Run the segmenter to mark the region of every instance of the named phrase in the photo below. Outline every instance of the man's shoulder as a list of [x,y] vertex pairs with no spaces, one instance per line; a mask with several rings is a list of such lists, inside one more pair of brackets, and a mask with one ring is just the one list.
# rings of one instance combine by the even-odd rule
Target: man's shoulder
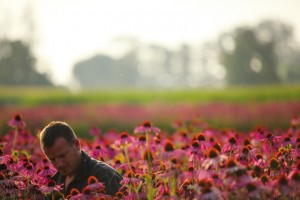
[[87,161],[87,168],[88,170],[92,170],[94,172],[99,172],[97,173],[102,172],[100,173],[105,172],[113,172],[116,170],[114,169],[108,164],[102,161],[96,160],[92,158],[91,159],[88,163]]
[[99,180],[97,181],[101,182],[105,184],[106,191],[108,195],[114,195],[118,190],[121,187],[120,182],[122,180],[122,176],[111,166],[105,162],[94,159],[88,155],[86,153],[85,156],[87,156],[85,160],[85,169],[87,173],[87,176],[94,176]]
[[115,169],[110,166],[110,165],[105,162],[97,160],[91,157],[87,154],[85,152],[86,162],[86,167],[87,171],[91,173],[91,174],[98,173],[104,173],[104,172],[109,174],[110,173],[114,173],[115,171]]

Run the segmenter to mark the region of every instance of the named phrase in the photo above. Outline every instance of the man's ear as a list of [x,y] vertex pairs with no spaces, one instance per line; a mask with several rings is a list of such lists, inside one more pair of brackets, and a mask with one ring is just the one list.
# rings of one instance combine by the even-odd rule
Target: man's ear
[[80,144],[80,140],[77,138],[75,138],[74,143],[77,150],[80,150],[81,146]]

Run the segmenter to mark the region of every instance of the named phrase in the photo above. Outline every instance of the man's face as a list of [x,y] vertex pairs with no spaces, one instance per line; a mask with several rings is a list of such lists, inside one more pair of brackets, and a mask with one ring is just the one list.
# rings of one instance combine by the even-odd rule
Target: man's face
[[67,176],[74,176],[81,162],[80,144],[78,139],[75,139],[74,144],[70,145],[63,137],[59,137],[50,148],[45,148],[44,151],[45,154],[54,166],[62,175]]

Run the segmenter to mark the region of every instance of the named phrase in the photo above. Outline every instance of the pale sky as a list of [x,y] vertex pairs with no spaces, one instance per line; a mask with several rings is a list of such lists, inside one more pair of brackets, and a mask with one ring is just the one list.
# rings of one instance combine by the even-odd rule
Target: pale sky
[[24,11],[25,5],[31,8],[30,12],[32,15],[35,32],[28,35],[28,30],[26,35],[35,41],[35,53],[38,58],[38,68],[44,71],[50,71],[53,75],[53,80],[59,84],[69,84],[71,77],[71,71],[74,64],[81,59],[89,58],[97,53],[108,53],[113,55],[112,40],[117,37],[124,35],[134,37],[145,43],[156,43],[171,48],[175,48],[183,43],[194,45],[200,44],[207,40],[214,40],[223,32],[232,30],[238,26],[245,25],[254,26],[263,19],[278,19],[293,26],[296,40],[300,42],[300,0],[206,0],[0,0],[0,37],[15,39],[23,38],[28,27],[25,22]]

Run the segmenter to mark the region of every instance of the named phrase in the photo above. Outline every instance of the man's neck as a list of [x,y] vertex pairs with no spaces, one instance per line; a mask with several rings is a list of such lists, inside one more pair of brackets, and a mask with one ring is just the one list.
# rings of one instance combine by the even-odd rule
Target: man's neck
[[65,177],[65,181],[64,186],[65,184],[65,190],[66,190],[69,184],[69,183],[73,181],[75,177],[75,175],[71,176],[67,176]]
[[74,174],[66,176],[65,179],[65,190],[66,190],[70,182],[72,182],[75,178],[77,174],[79,169],[80,169],[82,161],[82,153],[80,150],[79,155],[79,161],[80,161],[77,166],[77,168]]

